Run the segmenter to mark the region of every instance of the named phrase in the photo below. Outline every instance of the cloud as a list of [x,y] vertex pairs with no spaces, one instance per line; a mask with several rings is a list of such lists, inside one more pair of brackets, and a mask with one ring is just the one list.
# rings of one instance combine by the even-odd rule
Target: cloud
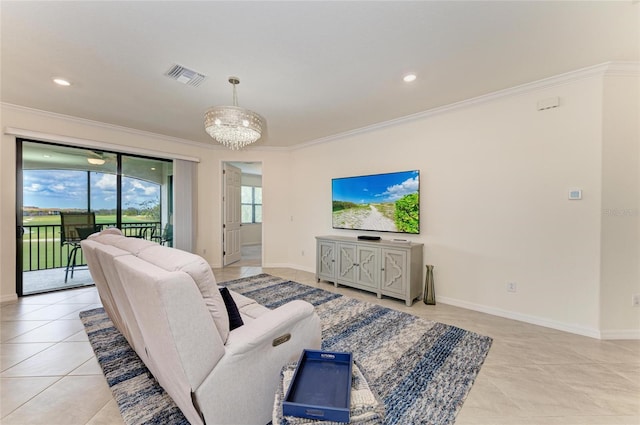
[[[38,206],[44,208],[86,208],[87,202],[87,171],[63,170],[23,170],[24,205]],[[113,174],[92,173],[91,172],[91,205],[93,209],[110,208],[115,208],[115,203],[117,191],[117,177]],[[122,180],[123,190],[122,194],[125,205],[138,206],[143,202],[151,200],[159,202],[160,186],[153,183],[125,176]]]
[[104,191],[112,192],[110,191],[116,191],[117,186],[117,182],[116,175],[112,174],[103,174],[98,182],[96,182],[96,187]]
[[30,185],[26,186],[23,187],[24,191],[31,192],[39,192],[43,190],[43,186],[41,184],[37,183],[31,183]]
[[386,191],[381,195],[385,196],[388,201],[394,202],[400,199],[405,195],[417,192],[419,188],[419,179],[416,175],[416,177],[408,179],[402,183],[388,187]]
[[141,191],[143,195],[148,196],[152,196],[156,194],[157,192],[157,185],[151,186],[153,185],[146,185],[148,186],[143,185],[141,181],[139,180],[131,180],[130,183],[133,187],[129,190],[132,192],[137,191]]

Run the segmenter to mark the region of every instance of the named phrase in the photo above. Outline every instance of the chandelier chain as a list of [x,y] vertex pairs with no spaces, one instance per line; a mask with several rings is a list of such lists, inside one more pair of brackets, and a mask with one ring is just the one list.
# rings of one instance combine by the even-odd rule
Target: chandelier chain
[[236,85],[237,84],[236,82],[232,82],[233,86],[233,106],[238,106],[237,94]]

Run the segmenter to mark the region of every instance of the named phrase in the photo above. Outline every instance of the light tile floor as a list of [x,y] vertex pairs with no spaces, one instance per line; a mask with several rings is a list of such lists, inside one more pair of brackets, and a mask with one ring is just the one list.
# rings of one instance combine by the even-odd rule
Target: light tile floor
[[246,245],[241,248],[241,260],[231,264],[230,264],[225,267],[260,267],[262,263],[262,247],[261,243],[256,245]]
[[[493,337],[495,342],[456,421],[457,425],[484,424],[536,425],[557,424],[579,425],[640,424],[640,341],[601,341],[441,304],[429,306],[417,301],[409,308],[402,301],[387,299],[378,300],[375,295],[344,287],[336,288],[328,282],[317,283],[313,274],[296,270],[238,266],[214,270],[217,280],[222,281],[248,276],[264,272],[420,316],[424,318],[454,325]],[[123,424],[122,419],[90,346],[78,316],[80,311],[100,306],[100,302],[95,288],[83,288],[21,298],[18,302],[1,304],[0,353],[0,424],[92,424]]]
[[64,281],[65,273],[65,267],[51,269],[32,271],[27,271],[23,273],[23,295],[31,295],[48,291],[55,290],[76,288],[80,287],[93,285],[93,280],[87,267],[84,266],[75,268],[72,278],[69,271],[67,283]]

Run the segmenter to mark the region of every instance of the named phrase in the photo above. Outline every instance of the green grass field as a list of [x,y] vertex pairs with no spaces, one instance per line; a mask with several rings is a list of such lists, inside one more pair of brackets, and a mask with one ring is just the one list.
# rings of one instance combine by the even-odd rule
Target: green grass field
[[[60,235],[60,215],[48,215],[44,216],[23,216],[23,225],[25,232],[23,238],[23,271],[38,270],[62,267],[66,267],[69,250],[69,245],[61,246]],[[155,222],[152,218],[145,216],[123,216],[123,224],[151,223]],[[116,225],[116,215],[102,215],[96,217],[96,224]],[[77,265],[84,264],[84,259],[79,251],[76,260]]]
[[[52,225],[59,225],[61,224],[59,215],[45,215],[43,216],[27,216],[23,217],[23,226]],[[124,223],[128,223],[149,222],[154,220],[147,216],[123,216],[122,221]],[[116,215],[96,215],[96,224],[116,224]]]

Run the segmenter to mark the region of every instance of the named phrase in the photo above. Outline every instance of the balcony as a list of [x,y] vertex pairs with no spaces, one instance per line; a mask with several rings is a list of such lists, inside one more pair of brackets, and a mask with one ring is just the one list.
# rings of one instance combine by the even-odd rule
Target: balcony
[[[65,282],[65,271],[70,248],[68,245],[62,246],[60,238],[61,225],[40,225],[34,226],[24,225],[22,259],[23,273],[23,295],[82,286],[92,285],[93,281],[87,268],[85,260],[80,249],[76,258],[75,270],[72,279],[70,270],[66,284]],[[160,234],[160,222],[151,221],[147,222],[123,223],[121,229],[125,236],[136,237],[152,240]],[[116,223],[99,223],[102,228],[113,227]]]

